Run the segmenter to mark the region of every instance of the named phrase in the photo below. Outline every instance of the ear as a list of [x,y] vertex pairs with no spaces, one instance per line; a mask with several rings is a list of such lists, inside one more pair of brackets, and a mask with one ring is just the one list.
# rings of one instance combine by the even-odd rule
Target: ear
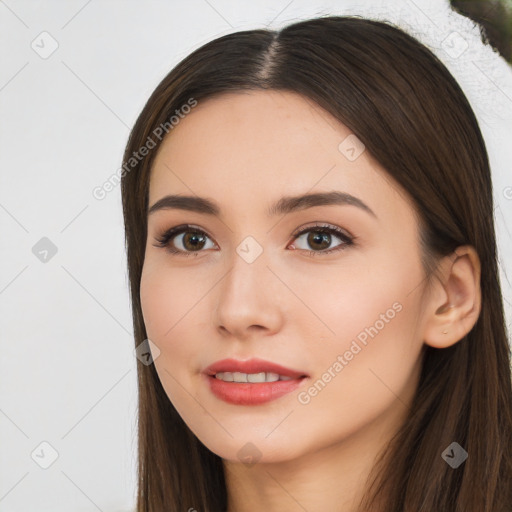
[[425,307],[426,317],[424,340],[426,344],[435,348],[446,348],[456,343],[469,333],[478,320],[481,308],[481,296],[480,279],[481,271],[480,260],[473,246],[459,246],[451,255],[442,259],[439,266],[441,277],[432,284],[432,292]]

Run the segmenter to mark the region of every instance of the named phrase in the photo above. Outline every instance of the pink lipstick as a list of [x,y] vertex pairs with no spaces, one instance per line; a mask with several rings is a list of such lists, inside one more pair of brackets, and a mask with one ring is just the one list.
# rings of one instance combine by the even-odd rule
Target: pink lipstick
[[225,359],[208,366],[203,372],[212,393],[220,399],[232,404],[243,405],[258,405],[274,400],[297,389],[308,376],[305,372],[295,370],[261,359],[254,358],[245,361],[232,359]]

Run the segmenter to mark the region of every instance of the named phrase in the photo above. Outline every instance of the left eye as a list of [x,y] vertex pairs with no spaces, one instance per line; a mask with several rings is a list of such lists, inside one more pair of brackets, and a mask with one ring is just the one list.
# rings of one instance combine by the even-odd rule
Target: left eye
[[[308,250],[311,255],[331,253],[337,250],[342,250],[353,243],[353,238],[339,229],[331,226],[313,226],[305,229],[293,236],[298,240],[304,237],[306,242],[310,247],[314,247],[321,250],[313,250],[301,247],[297,247],[300,249]],[[327,250],[323,250],[330,246],[333,240],[333,236],[341,241],[341,243]],[[295,246],[296,242],[292,245]]]
[[[290,247],[308,251],[310,255],[325,254],[344,249],[353,244],[354,237],[339,228],[328,225],[311,226],[294,233],[293,238],[298,241],[306,235],[305,239],[307,244],[317,250],[313,250],[301,247],[296,247],[297,242],[294,242]],[[171,254],[187,256],[192,255],[197,256],[201,249],[208,249],[214,247],[213,243],[208,247],[209,236],[202,230],[189,225],[181,225],[168,230],[156,238],[157,244],[154,246],[166,248]],[[341,241],[341,243],[327,250],[324,250],[331,245],[333,235]],[[178,242],[173,242],[174,238]]]

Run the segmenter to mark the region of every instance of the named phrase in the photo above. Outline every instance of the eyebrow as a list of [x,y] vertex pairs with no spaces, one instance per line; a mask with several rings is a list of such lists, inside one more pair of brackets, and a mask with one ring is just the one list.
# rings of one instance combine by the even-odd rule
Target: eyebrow
[[[345,192],[334,191],[330,192],[313,193],[296,196],[284,196],[268,208],[267,213],[269,217],[293,212],[319,206],[338,205],[348,205],[357,207],[365,211],[377,219],[377,217],[373,210],[360,199]],[[175,209],[191,211],[207,215],[218,216],[221,212],[220,208],[216,203],[209,199],[196,196],[168,195],[155,202],[148,210],[148,216],[159,210]]]

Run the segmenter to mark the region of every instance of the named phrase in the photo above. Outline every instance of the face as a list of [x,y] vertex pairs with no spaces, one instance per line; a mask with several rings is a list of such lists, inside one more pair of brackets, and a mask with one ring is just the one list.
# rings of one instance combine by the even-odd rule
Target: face
[[[188,202],[155,209],[148,216],[148,235],[141,284],[141,303],[148,337],[161,351],[154,362],[165,392],[182,418],[203,444],[225,460],[238,461],[247,455],[262,462],[286,461],[348,440],[355,434],[395,427],[403,420],[418,381],[422,345],[422,282],[425,276],[420,260],[418,227],[411,202],[346,127],[310,101],[291,92],[254,91],[228,94],[198,104],[173,130],[162,143],[151,171],[149,198],[150,208],[167,195],[189,196],[209,199],[219,210],[216,214],[194,210]],[[202,373],[213,363],[228,358],[243,361],[256,358],[294,370],[301,377],[270,384],[228,382],[220,385],[229,395],[223,397],[211,391],[211,377]],[[278,201],[288,197],[337,192],[346,201],[320,200]],[[183,228],[163,240],[166,231],[179,226]]]

